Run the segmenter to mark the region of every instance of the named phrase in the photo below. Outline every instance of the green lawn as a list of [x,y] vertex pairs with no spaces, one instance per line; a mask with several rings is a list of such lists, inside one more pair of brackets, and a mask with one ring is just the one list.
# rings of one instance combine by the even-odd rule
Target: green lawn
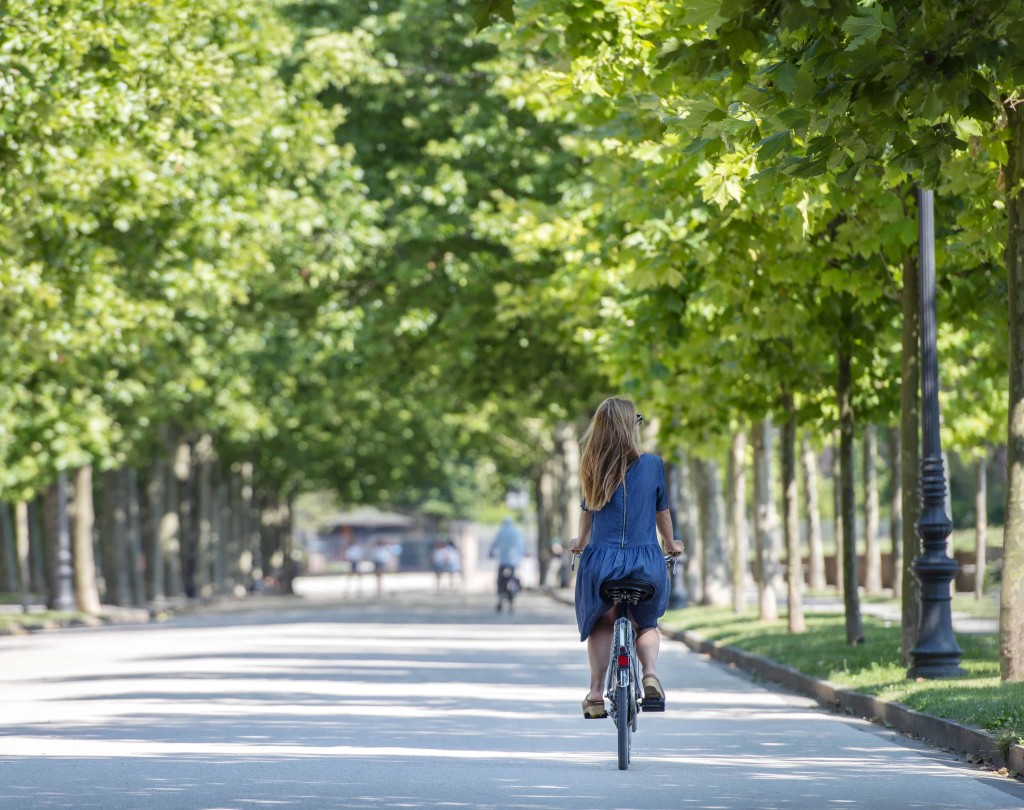
[[962,666],[968,673],[965,678],[910,682],[900,661],[901,630],[897,624],[864,616],[865,644],[852,647],[845,643],[844,617],[835,613],[806,613],[808,631],[798,636],[787,633],[785,617],[775,622],[759,622],[755,613],[734,614],[730,609],[694,607],[667,613],[663,624],[669,629],[693,631],[706,639],[713,640],[773,659],[812,676],[888,700],[900,702],[922,712],[989,730],[1004,743],[1010,741],[1024,743],[1024,683],[1002,684],[999,679],[998,643],[996,635],[959,635],[957,639],[964,652]]
[[19,612],[5,612],[0,612],[0,629],[8,629],[18,627],[37,628],[52,622],[62,622],[85,618],[85,614],[67,611],[47,611],[33,612],[26,614]]

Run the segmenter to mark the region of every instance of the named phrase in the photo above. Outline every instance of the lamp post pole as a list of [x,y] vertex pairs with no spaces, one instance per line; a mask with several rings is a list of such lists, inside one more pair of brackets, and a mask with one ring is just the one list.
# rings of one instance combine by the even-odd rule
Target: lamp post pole
[[921,610],[917,641],[910,653],[911,665],[908,671],[909,678],[948,678],[965,674],[959,665],[962,655],[953,633],[951,617],[951,582],[959,566],[946,552],[947,541],[952,531],[952,525],[945,508],[946,478],[941,449],[939,419],[933,196],[932,190],[918,189],[919,224],[922,453],[920,473],[921,512],[915,528],[924,550],[911,565],[920,583]]

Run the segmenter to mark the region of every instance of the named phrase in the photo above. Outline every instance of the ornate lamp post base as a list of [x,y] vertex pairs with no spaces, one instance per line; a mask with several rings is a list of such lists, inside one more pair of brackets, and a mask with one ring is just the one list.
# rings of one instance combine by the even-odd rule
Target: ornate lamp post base
[[907,674],[909,678],[950,678],[966,676],[966,671],[960,667],[962,651],[956,641],[952,630],[950,584],[958,568],[957,563],[948,557],[943,549],[940,555],[925,554],[915,560],[912,567],[921,584],[921,618],[917,643],[910,653],[912,664]]

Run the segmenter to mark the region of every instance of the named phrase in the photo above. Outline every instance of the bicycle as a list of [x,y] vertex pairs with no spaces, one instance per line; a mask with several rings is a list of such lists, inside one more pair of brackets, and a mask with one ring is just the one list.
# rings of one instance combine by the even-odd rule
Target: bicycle
[[[611,654],[605,680],[605,696],[609,702],[609,713],[617,729],[618,770],[628,770],[631,754],[631,736],[637,729],[639,711],[660,712],[666,711],[664,698],[645,698],[641,686],[640,666],[636,654],[636,633],[629,618],[629,608],[654,596],[655,586],[649,582],[633,578],[606,580],[600,587],[601,597],[616,606],[619,612],[613,627]],[[677,556],[664,555],[671,577]],[[572,570],[581,554],[573,553]]]

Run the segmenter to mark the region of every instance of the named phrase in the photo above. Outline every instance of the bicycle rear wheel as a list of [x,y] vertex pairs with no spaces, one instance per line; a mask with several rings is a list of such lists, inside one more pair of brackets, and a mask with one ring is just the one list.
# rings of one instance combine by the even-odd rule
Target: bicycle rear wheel
[[629,769],[632,723],[630,701],[629,686],[616,686],[616,700],[618,709],[616,718],[618,747],[618,769],[623,770]]

